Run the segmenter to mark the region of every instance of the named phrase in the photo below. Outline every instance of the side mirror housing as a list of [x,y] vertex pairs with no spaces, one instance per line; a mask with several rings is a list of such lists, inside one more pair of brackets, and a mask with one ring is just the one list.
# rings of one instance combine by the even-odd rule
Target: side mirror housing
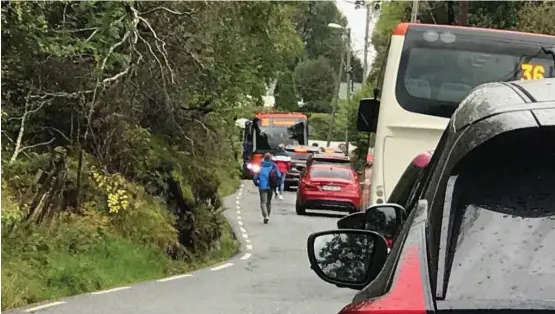
[[312,270],[324,281],[334,284],[339,287],[344,287],[361,290],[377,277],[384,265],[388,254],[386,242],[382,236],[375,232],[362,230],[343,229],[337,230],[325,231],[311,234],[308,239],[307,244],[308,255]]
[[388,203],[384,204],[380,204],[369,207],[365,212],[365,216],[366,230],[374,231],[382,235],[386,240],[388,245],[391,249],[393,239],[402,225],[404,220],[406,219],[406,212],[404,208],[397,204]]
[[366,217],[364,212],[358,212],[346,216],[342,218],[337,221],[337,225],[338,229],[350,229],[365,230],[366,221]]
[[365,99],[360,99],[359,106],[357,118],[357,130],[361,132],[376,132],[377,128],[377,124],[379,112],[380,101],[376,99]]

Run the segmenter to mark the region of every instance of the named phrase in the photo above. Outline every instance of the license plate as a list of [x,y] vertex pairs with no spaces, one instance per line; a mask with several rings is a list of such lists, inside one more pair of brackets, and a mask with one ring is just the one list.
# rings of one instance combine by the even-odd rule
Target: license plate
[[339,191],[340,189],[340,187],[336,186],[323,186],[323,190],[330,191]]

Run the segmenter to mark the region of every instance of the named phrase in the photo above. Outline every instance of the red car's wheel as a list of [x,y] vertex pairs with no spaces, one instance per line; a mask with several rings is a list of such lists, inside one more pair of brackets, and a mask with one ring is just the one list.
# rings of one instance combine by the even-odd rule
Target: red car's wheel
[[296,213],[299,215],[304,215],[306,212],[305,208],[297,203],[296,204]]

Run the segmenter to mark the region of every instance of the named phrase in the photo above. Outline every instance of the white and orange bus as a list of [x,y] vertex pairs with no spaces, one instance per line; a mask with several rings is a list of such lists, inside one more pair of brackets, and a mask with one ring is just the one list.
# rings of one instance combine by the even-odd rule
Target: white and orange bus
[[413,158],[420,153],[434,149],[451,116],[458,105],[476,86],[488,82],[538,79],[555,76],[554,36],[479,28],[413,23],[401,23],[394,29],[389,45],[387,58],[383,61],[377,87],[374,91],[374,98],[361,100],[357,124],[358,131],[375,132],[374,160],[372,168],[370,196],[370,204],[387,202],[389,196],[404,170]]

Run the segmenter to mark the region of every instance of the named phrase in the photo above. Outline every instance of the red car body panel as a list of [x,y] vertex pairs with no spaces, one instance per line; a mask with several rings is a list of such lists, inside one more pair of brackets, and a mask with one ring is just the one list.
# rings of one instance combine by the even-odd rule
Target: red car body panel
[[[307,174],[300,180],[297,197],[298,197],[298,203],[302,205],[310,201],[319,201],[324,202],[328,201],[333,202],[347,202],[352,204],[356,209],[360,209],[361,199],[362,197],[357,175],[352,168],[338,165],[313,165],[307,170]],[[337,178],[311,178],[310,174],[313,169],[324,168],[331,168],[336,168],[341,171],[350,171],[352,175],[352,180],[349,180]],[[341,190],[335,191],[323,190],[323,186],[327,185],[339,186]]]
[[404,256],[399,265],[399,270],[393,285],[388,293],[380,297],[363,301],[355,304],[351,304],[342,309],[339,314],[427,314],[425,301],[424,284],[421,272],[421,259],[419,255],[419,249],[417,245],[413,245],[404,251]]

